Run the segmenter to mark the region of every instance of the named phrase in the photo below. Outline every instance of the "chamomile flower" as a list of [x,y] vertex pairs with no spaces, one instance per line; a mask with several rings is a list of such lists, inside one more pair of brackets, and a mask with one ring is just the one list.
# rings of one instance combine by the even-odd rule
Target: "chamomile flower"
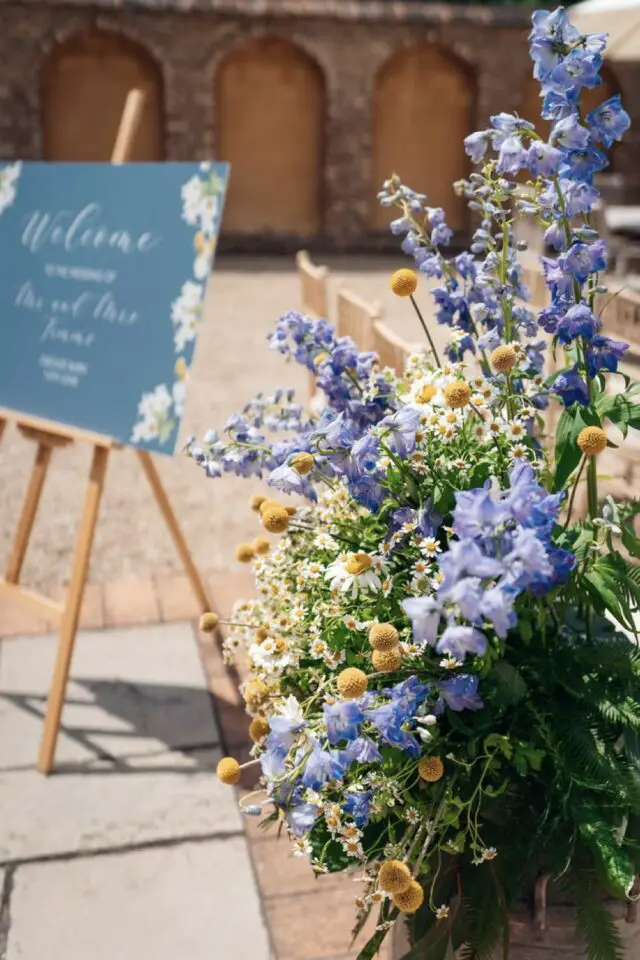
[[447,905],[443,905],[435,909],[435,915],[438,920],[440,920],[448,918],[451,909]]
[[353,599],[364,593],[375,593],[382,590],[382,581],[379,573],[386,571],[386,564],[382,559],[363,552],[340,555],[326,570],[325,579],[331,580],[330,589],[350,593]]
[[526,427],[519,419],[515,419],[508,424],[506,426],[505,432],[507,436],[511,441],[518,442],[525,438],[527,434]]
[[410,825],[414,825],[420,822],[421,818],[420,812],[414,807],[408,807],[404,813],[404,818]]
[[446,669],[451,670],[455,669],[463,665],[463,661],[457,659],[451,655],[447,655],[439,662],[439,666]]

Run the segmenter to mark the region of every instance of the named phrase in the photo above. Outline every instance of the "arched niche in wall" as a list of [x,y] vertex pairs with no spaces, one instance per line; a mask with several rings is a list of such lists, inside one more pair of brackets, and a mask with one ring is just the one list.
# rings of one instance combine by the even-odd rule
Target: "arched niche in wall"
[[[534,123],[538,132],[547,139],[551,129],[551,123],[541,118],[542,99],[540,95],[540,83],[530,74],[525,83],[520,104],[519,114],[522,118]],[[610,65],[605,63],[602,68],[601,73],[602,83],[593,89],[583,89],[580,102],[582,115],[590,111],[609,98],[620,92],[620,88],[614,72]],[[607,151],[611,162],[604,173],[615,173],[615,144],[613,149]]]
[[97,30],[75,36],[52,51],[42,71],[43,142],[45,159],[61,161],[109,161],[127,94],[133,88],[142,89],[146,94],[144,109],[134,145],[131,159],[137,161],[161,160],[164,155],[163,130],[163,87],[161,74],[155,62],[144,47],[118,34]]
[[449,225],[454,229],[462,229],[466,226],[466,202],[454,194],[451,183],[466,176],[469,168],[463,145],[463,138],[472,131],[475,85],[469,71],[455,57],[436,45],[424,43],[396,52],[381,68],[376,78],[373,99],[373,119],[372,193],[369,223],[374,230],[385,230],[396,212],[379,206],[375,197],[385,179],[393,172],[397,173],[405,184],[416,190],[427,194],[429,205],[444,207]]
[[223,59],[216,76],[217,158],[231,163],[231,173],[224,217],[224,229],[241,234],[312,235],[321,230],[324,114],[325,93],[323,76],[319,67],[305,52],[292,43],[278,38],[263,38],[252,41],[233,51]]

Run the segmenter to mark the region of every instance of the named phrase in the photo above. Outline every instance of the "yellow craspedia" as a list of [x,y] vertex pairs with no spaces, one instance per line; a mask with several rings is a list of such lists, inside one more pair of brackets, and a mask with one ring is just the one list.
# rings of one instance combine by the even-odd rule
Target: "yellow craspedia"
[[367,675],[362,671],[356,668],[346,668],[337,676],[337,684],[340,694],[346,699],[355,699],[361,696],[367,689],[368,682]]
[[267,721],[264,717],[256,717],[251,722],[249,728],[249,734],[254,743],[259,743],[269,732],[269,725]]
[[199,624],[199,628],[202,632],[209,633],[215,631],[220,621],[220,619],[216,613],[212,612],[206,612],[200,617]]
[[418,771],[420,778],[427,782],[435,782],[441,779],[444,773],[444,766],[440,758],[435,756],[428,756],[421,759],[418,766]]
[[398,645],[399,636],[397,629],[391,624],[385,622],[380,624],[374,624],[369,631],[369,642],[374,649],[378,651],[389,651]]
[[389,650],[382,650],[374,649],[371,656],[372,664],[377,672],[393,672],[399,668],[403,659],[403,654],[397,645]]
[[437,390],[435,386],[431,384],[426,384],[420,389],[415,398],[417,403],[424,404],[429,403],[437,393]]
[[286,508],[276,503],[270,503],[266,506],[263,506],[260,512],[262,524],[267,531],[271,533],[284,533],[287,529],[289,525],[289,514]]
[[472,393],[471,388],[467,382],[463,380],[456,380],[448,384],[444,387],[443,394],[446,402],[452,409],[458,409],[463,407],[468,404]]
[[588,456],[594,456],[599,454],[604,451],[607,445],[607,437],[605,432],[600,427],[594,426],[589,426],[582,429],[578,435],[577,442],[578,446],[583,453]]
[[293,506],[286,506],[285,509],[289,517],[295,516],[297,512],[297,508]]
[[409,888],[413,880],[411,873],[407,865],[401,861],[397,860],[388,860],[381,864],[378,874],[378,881],[381,888],[386,892],[392,894],[397,894]]
[[398,270],[392,275],[390,283],[392,292],[398,296],[403,297],[411,296],[416,290],[418,280],[417,275],[412,269],[403,268]]
[[408,914],[414,913],[419,909],[423,902],[424,898],[424,893],[420,884],[414,879],[406,889],[392,896],[392,900],[395,906],[399,909],[401,913]]
[[267,499],[264,495],[260,494],[254,494],[251,498],[250,503],[250,507],[253,511],[258,512]]
[[244,688],[243,695],[246,703],[251,707],[255,708],[261,706],[268,697],[269,693],[267,685],[263,681],[256,679],[248,680]]
[[270,544],[267,538],[262,536],[255,538],[252,544],[252,547],[255,553],[259,555],[263,555],[268,553],[270,548]]
[[267,629],[263,627],[259,627],[256,631],[254,635],[254,640],[255,638],[256,643],[261,644],[270,635]]
[[515,349],[511,346],[506,344],[497,347],[492,352],[490,356],[490,361],[495,370],[500,373],[507,372],[512,369],[517,361],[517,355]]
[[255,556],[255,552],[253,546],[247,543],[241,543],[236,546],[235,555],[236,560],[243,563],[249,563]]
[[216,773],[219,780],[226,785],[234,785],[239,781],[241,774],[241,769],[237,760],[232,757],[224,757],[217,763]]
[[296,473],[303,477],[312,471],[314,464],[314,457],[310,453],[301,451],[301,452],[296,453],[290,458],[289,463]]

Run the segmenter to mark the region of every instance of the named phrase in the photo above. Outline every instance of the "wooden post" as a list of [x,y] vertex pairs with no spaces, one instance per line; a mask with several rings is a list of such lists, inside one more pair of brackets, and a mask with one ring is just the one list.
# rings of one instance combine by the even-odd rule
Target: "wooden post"
[[[95,445],[83,513],[76,548],[73,568],[62,619],[55,667],[49,694],[37,767],[41,773],[49,774],[53,768],[55,755],[66,691],[86,582],[94,534],[109,456],[109,447]],[[124,163],[130,158],[143,110],[145,95],[141,90],[131,90],[127,96],[111,159],[114,164]]]
[[109,447],[95,446],[89,480],[76,548],[74,563],[61,625],[56,661],[47,704],[43,733],[37,765],[38,770],[45,774],[50,773],[53,767],[61,717],[75,641],[96,524],[108,461]]
[[191,555],[166,492],[163,486],[155,465],[149,452],[138,449],[137,453],[156,500],[174,543],[183,563],[190,582],[203,613],[212,609],[206,588]]

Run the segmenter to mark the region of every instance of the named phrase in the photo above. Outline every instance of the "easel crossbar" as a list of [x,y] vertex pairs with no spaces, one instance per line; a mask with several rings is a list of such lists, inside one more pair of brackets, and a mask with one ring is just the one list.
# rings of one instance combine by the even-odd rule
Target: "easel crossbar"
[[64,611],[64,604],[53,600],[37,592],[28,589],[18,584],[10,583],[0,578],[0,598],[5,598],[14,603],[21,606],[25,609],[57,624],[61,622]]

